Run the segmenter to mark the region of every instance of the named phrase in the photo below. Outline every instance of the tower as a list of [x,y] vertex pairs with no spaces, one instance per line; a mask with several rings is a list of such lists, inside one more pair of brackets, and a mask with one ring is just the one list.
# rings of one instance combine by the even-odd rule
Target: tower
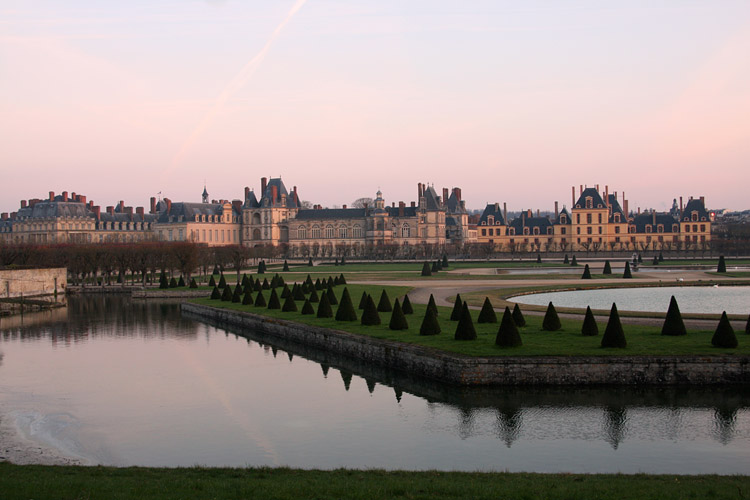
[[209,199],[209,195],[206,188],[205,183],[204,186],[204,190],[202,194],[202,203],[207,204]]

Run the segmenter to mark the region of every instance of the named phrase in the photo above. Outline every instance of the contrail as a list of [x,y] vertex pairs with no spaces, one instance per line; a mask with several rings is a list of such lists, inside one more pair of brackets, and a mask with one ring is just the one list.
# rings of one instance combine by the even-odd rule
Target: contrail
[[229,99],[245,85],[266,56],[275,40],[289,21],[301,8],[308,0],[297,0],[283,21],[276,27],[263,47],[241,70],[227,85],[223,91],[217,98],[213,105],[180,148],[163,176],[167,177],[177,169],[190,149],[197,140],[208,128]]

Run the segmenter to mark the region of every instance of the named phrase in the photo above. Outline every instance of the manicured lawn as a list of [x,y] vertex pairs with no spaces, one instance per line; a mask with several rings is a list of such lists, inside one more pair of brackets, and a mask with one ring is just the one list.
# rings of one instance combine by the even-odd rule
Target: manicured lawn
[[730,499],[745,498],[750,490],[750,476],[718,476],[546,474],[511,473],[449,472],[428,471],[422,472],[371,470],[336,470],[328,471],[279,468],[143,468],[19,466],[0,462],[0,496],[4,500],[39,499],[106,499],[110,500],[147,499],[173,500],[182,499],[253,499],[276,500],[308,498],[365,500],[392,499],[448,499],[461,498],[484,499],[630,499],[637,500],[664,499]]
[[[477,324],[479,311],[471,311],[478,339],[471,341],[455,341],[454,337],[457,322],[449,320],[451,308],[439,307],[438,320],[443,333],[433,336],[419,336],[420,326],[425,314],[426,305],[412,304],[415,314],[406,316],[409,324],[408,330],[393,331],[388,328],[391,313],[380,312],[381,326],[364,326],[358,322],[338,322],[332,318],[318,318],[313,315],[303,315],[298,312],[284,312],[207,299],[195,299],[191,302],[217,307],[230,308],[327,328],[342,330],[362,335],[420,345],[440,350],[475,356],[606,355],[630,355],[717,354],[750,355],[750,338],[746,339],[742,332],[737,332],[740,345],[737,349],[715,349],[710,342],[714,331],[690,331],[688,335],[680,337],[660,336],[660,327],[623,325],[628,345],[627,349],[602,349],[599,344],[607,322],[599,321],[600,337],[585,337],[581,335],[581,321],[570,319],[562,319],[562,329],[555,332],[542,331],[542,316],[526,315],[527,326],[520,329],[523,346],[516,348],[500,348],[494,344],[499,324]],[[382,290],[386,289],[391,302],[409,291],[408,287],[385,287],[377,285],[347,285],[356,310],[363,292],[369,293],[377,304]],[[344,286],[337,286],[334,291],[340,299]],[[264,294],[267,300],[270,292],[265,290]],[[297,305],[300,311],[303,303],[298,301]],[[357,314],[360,319],[362,311],[357,309]],[[334,315],[339,306],[333,306]],[[501,311],[497,311],[499,321],[501,317]]]

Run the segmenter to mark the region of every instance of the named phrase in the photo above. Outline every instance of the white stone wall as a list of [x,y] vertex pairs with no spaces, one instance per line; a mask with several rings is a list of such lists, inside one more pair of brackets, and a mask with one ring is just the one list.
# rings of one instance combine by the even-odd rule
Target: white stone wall
[[23,297],[31,297],[52,294],[56,291],[60,294],[64,294],[67,287],[67,269],[63,268],[51,268],[47,269],[12,269],[0,270],[0,297],[4,298]]

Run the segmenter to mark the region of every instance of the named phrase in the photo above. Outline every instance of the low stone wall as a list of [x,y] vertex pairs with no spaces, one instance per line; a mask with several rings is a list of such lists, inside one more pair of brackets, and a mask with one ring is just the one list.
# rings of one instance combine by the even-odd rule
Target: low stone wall
[[168,289],[157,289],[155,290],[133,290],[131,296],[134,298],[148,299],[157,298],[197,298],[210,296],[211,292],[204,290],[189,290],[171,291]]
[[21,297],[28,298],[53,295],[56,293],[64,295],[67,287],[67,269],[63,268],[48,268],[44,269],[4,269],[0,270],[0,298],[16,298]]
[[707,356],[607,356],[561,357],[551,356],[527,357],[469,357],[402,343],[384,340],[257,315],[250,313],[188,303],[182,303],[182,310],[213,321],[226,323],[303,344],[325,349],[363,361],[389,367],[415,375],[460,385],[665,385],[750,384],[750,357],[726,355]]

